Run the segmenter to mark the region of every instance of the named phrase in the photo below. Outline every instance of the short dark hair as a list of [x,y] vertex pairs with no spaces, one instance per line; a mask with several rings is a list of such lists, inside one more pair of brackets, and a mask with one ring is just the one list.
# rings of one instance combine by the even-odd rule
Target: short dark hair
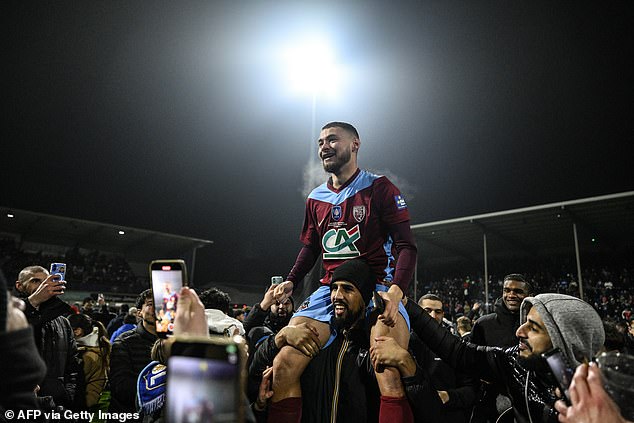
[[225,292],[219,289],[214,287],[204,291],[198,296],[206,309],[217,309],[222,311],[228,315],[231,313],[231,299],[229,295]]
[[524,275],[517,273],[513,273],[506,275],[503,280],[503,283],[510,280],[521,282],[525,284],[527,292],[527,294],[532,294],[533,292],[533,287],[532,285]]
[[336,127],[341,128],[349,132],[353,135],[358,139],[360,138],[357,129],[352,125],[348,123],[344,122],[334,121],[335,122],[330,122],[323,126],[322,130]]
[[428,300],[437,301],[442,303],[443,302],[441,298],[437,295],[432,293],[428,293],[420,297],[418,303],[420,304],[422,300]]
[[152,298],[153,300],[153,294],[152,289],[146,289],[137,297],[136,304],[137,311],[141,310],[147,298]]
[[86,303],[94,301],[94,299],[93,298],[89,296],[90,297],[84,297],[82,304],[86,304]]

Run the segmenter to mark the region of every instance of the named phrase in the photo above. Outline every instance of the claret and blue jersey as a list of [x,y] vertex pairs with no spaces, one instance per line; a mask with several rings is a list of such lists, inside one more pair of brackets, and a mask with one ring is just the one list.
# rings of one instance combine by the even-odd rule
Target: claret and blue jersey
[[395,261],[393,243],[388,231],[390,225],[409,221],[407,205],[397,187],[384,176],[376,175],[365,170],[359,170],[339,189],[335,189],[328,181],[313,190],[308,197],[306,204],[306,212],[300,240],[306,245],[319,246],[322,253],[323,264],[326,274],[321,283],[329,285],[331,274],[343,261],[360,257],[364,258],[375,271],[378,280],[392,281]]

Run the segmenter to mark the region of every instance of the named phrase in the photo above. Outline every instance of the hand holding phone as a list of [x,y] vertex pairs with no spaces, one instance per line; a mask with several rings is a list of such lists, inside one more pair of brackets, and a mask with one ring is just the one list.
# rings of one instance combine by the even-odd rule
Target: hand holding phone
[[541,355],[546,361],[549,367],[554,380],[562,396],[564,401],[567,405],[571,405],[568,389],[572,381],[572,378],[574,374],[574,369],[570,366],[563,353],[559,348],[553,348],[553,349]]
[[374,303],[373,311],[378,311],[379,315],[384,313],[385,308],[385,304],[384,300],[379,294],[376,290],[373,293],[373,305]]
[[165,338],[173,334],[178,298],[178,293],[183,286],[187,286],[187,281],[186,266],[184,261],[180,259],[170,259],[168,260],[155,260],[150,263],[150,281],[153,294],[155,313],[155,320],[157,335],[161,338]]
[[246,351],[243,338],[239,337],[234,339],[221,337],[209,338],[177,338],[171,347],[171,354],[168,360],[168,370],[166,396],[166,410],[169,421],[175,423],[184,423],[190,421],[219,421],[244,422],[244,412],[242,395],[246,378]]
[[64,263],[51,263],[49,273],[52,275],[57,275],[59,281],[65,281],[66,269],[66,264]]

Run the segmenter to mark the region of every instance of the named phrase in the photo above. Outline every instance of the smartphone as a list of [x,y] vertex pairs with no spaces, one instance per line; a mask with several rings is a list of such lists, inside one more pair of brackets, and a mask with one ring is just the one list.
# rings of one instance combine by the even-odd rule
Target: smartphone
[[60,281],[65,281],[66,269],[66,264],[64,263],[51,263],[50,268],[50,272],[48,272],[52,275],[58,275]]
[[178,298],[178,293],[183,286],[187,286],[187,280],[186,265],[184,261],[180,259],[168,259],[164,260],[155,260],[150,263],[150,283],[153,294],[155,313],[155,320],[157,335],[161,338],[165,338],[173,334],[174,324]]
[[373,291],[373,298],[374,310],[378,311],[379,315],[383,313],[385,309],[385,304],[383,298],[379,295],[377,291]]
[[220,336],[211,338],[177,338],[172,345],[167,367],[168,371],[166,391],[166,410],[169,422],[174,423],[201,422],[244,422],[244,406],[243,395],[246,378],[246,349],[243,337],[225,338]]
[[555,348],[541,355],[546,361],[556,384],[566,404],[570,406],[571,404],[568,390],[574,374],[574,369],[569,364],[562,351],[558,348]]
[[276,285],[282,283],[284,280],[282,276],[274,276],[272,277],[271,278],[271,285]]

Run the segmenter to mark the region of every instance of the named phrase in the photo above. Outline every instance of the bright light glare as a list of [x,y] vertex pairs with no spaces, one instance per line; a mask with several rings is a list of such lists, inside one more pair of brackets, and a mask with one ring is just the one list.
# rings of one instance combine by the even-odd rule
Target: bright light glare
[[335,62],[335,55],[333,50],[326,41],[318,39],[310,39],[290,46],[284,50],[283,57],[291,90],[298,93],[305,93],[313,95],[322,94],[333,96],[337,91],[337,87],[340,82],[342,70]]
[[119,230],[118,233],[120,235],[124,235],[125,233],[125,231],[121,230]]
[[9,218],[14,218],[14,214],[8,213],[7,216]]

